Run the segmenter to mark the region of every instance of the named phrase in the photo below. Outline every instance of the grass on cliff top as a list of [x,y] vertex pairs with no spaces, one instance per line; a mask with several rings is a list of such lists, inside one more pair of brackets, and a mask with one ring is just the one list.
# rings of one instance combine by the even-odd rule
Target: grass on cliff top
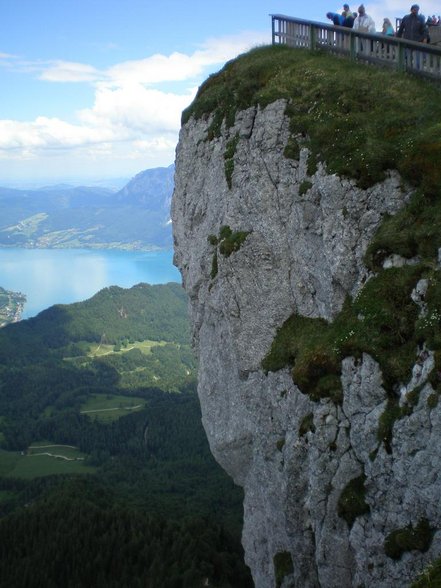
[[280,98],[288,100],[287,113],[291,122],[291,152],[295,154],[298,146],[305,145],[312,151],[311,159],[325,161],[330,172],[356,179],[359,186],[365,188],[383,179],[385,170],[397,169],[403,177],[415,185],[421,185],[426,193],[437,191],[441,183],[441,102],[439,89],[426,81],[401,73],[355,63],[319,52],[287,48],[283,46],[269,46],[255,49],[226,64],[220,72],[209,77],[201,86],[194,101],[183,113],[182,122],[187,122],[191,117],[200,118],[214,115],[207,139],[218,137],[223,121],[227,127],[233,126],[235,116],[238,111],[257,105],[264,107]]

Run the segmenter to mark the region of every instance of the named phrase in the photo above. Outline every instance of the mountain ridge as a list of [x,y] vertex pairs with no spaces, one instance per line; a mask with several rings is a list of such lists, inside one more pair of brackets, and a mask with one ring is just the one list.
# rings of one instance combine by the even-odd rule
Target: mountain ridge
[[171,247],[171,228],[169,224],[169,208],[173,185],[174,166],[142,171],[121,190],[113,191],[107,188],[82,186],[73,187],[57,186],[31,190],[19,190],[0,187],[0,246],[5,247],[57,248],[66,247],[137,249],[162,249]]

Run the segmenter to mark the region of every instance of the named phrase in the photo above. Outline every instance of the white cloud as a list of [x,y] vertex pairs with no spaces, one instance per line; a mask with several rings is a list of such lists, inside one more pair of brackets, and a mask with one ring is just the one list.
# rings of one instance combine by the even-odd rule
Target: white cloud
[[[37,72],[40,80],[47,82],[93,84],[95,91],[94,104],[75,113],[74,122],[67,122],[58,118],[38,117],[33,121],[0,120],[0,158],[7,159],[60,157],[60,153],[69,152],[73,158],[113,158],[134,159],[147,156],[173,159],[179,130],[182,110],[189,105],[196,92],[197,86],[214,69],[257,43],[268,41],[267,34],[244,33],[236,36],[209,40],[190,55],[175,52],[169,55],[155,54],[144,59],[128,61],[100,70],[89,64],[62,61],[42,62],[22,62],[16,65],[29,73]],[[160,85],[166,83],[168,88],[186,81],[192,86],[186,90],[166,91]]]
[[200,62],[195,57],[176,52],[168,56],[157,54],[142,60],[130,61],[115,65],[107,70],[105,74],[109,84],[116,85],[121,85],[130,84],[134,82],[144,84],[156,84],[169,81],[180,81],[193,78],[201,73],[202,69]]
[[91,65],[76,62],[62,61],[39,62],[22,64],[29,71],[39,71],[39,79],[51,82],[81,82],[104,83],[110,86],[121,86],[134,83],[149,85],[189,80],[202,75],[205,68],[222,63],[258,44],[268,43],[270,40],[267,33],[244,32],[239,35],[210,39],[191,54],[175,52],[169,55],[157,54],[138,60],[131,60],[113,65],[106,69],[100,70]]
[[115,138],[109,129],[97,128],[75,125],[66,122],[56,118],[38,117],[34,122],[21,122],[10,120],[0,120],[0,150],[5,151],[9,150],[16,152],[23,150],[28,153],[42,149],[64,149],[97,143]]
[[51,63],[48,67],[43,70],[40,76],[40,80],[55,82],[92,82],[99,79],[100,74],[97,69],[90,65],[75,62],[57,61]]
[[175,52],[168,56],[157,54],[142,60],[125,62],[108,69],[105,73],[110,84],[121,85],[134,82],[149,85],[163,82],[189,80],[202,75],[204,69],[213,65],[223,63],[254,46],[260,43],[269,42],[268,35],[263,33],[259,34],[249,32],[238,35],[209,40],[191,55]]
[[112,127],[116,132],[124,129],[132,134],[139,135],[166,132],[175,132],[179,131],[181,111],[191,102],[194,96],[194,91],[184,95],[163,92],[155,89],[147,88],[140,84],[132,83],[113,89],[104,87],[97,87],[94,106],[90,109],[81,110],[78,114],[79,120],[85,125],[95,127],[105,128]]

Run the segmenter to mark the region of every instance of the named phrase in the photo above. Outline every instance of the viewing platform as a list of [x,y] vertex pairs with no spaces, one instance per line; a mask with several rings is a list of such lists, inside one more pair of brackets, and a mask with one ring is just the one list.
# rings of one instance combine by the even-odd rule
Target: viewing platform
[[349,28],[295,18],[283,15],[271,15],[272,21],[272,43],[313,50],[322,50],[354,60],[389,67],[396,70],[409,72],[441,81],[441,46],[415,42],[392,36],[384,35],[380,33],[362,33]]

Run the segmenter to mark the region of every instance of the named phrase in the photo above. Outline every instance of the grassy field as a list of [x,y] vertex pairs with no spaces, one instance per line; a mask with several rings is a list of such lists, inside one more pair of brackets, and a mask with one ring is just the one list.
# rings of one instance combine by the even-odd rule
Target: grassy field
[[114,344],[91,344],[89,354],[87,354],[91,357],[97,357],[105,355],[112,353],[123,353],[129,351],[133,349],[138,349],[142,352],[146,354],[152,353],[151,352],[152,347],[165,345],[167,343],[164,341],[156,341],[147,340],[143,341],[138,341],[133,343],[129,343],[126,347],[121,347],[120,351],[114,351]]
[[27,454],[16,452],[11,452],[0,450],[0,475],[11,477],[32,479],[32,478],[50,475],[61,474],[95,473],[95,468],[84,463],[87,456],[75,448],[61,445],[57,445],[46,443],[34,443],[28,450]]
[[118,395],[95,394],[90,396],[87,401],[81,406],[81,413],[104,422],[114,421],[121,417],[126,415],[135,410],[142,410],[146,402],[143,398]]
[[49,453],[55,456],[61,456],[61,458],[66,458],[66,460],[83,459],[87,456],[85,454],[80,452],[76,447],[65,445],[57,445],[50,442],[40,442],[38,443],[34,443],[28,448],[27,453],[28,456],[36,456],[43,453]]
[[0,449],[0,476],[8,475],[10,471],[14,469],[18,461],[19,461],[20,455],[18,452],[10,452]]

